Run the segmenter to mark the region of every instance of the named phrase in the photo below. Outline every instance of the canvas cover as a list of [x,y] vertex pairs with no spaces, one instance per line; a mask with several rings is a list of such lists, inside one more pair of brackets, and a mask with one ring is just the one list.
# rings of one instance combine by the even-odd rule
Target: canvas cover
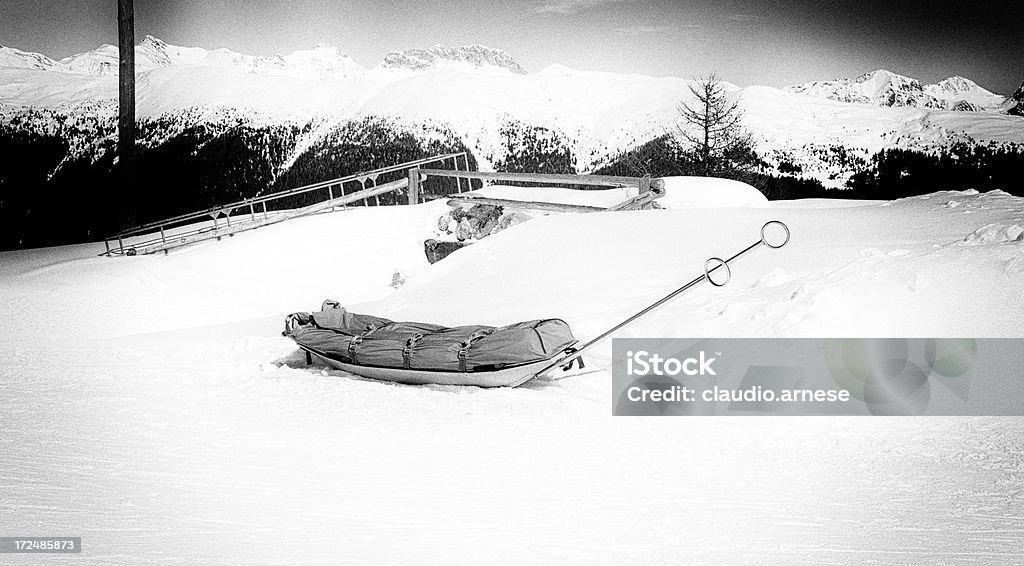
[[380,317],[349,312],[338,303],[330,300],[324,303],[321,311],[312,313],[295,313],[287,317],[284,334],[306,349],[328,359],[359,366],[430,371],[461,372],[493,371],[550,359],[576,343],[568,324],[559,319],[535,320],[497,327],[479,325],[451,327],[415,322],[396,322]]

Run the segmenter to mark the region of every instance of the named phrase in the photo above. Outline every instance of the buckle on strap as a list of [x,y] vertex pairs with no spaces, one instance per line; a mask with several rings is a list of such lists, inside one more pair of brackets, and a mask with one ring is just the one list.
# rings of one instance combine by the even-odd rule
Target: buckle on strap
[[403,366],[406,370],[411,368],[411,355],[415,345],[425,336],[422,334],[416,334],[408,339],[404,348],[403,349]]
[[467,372],[467,359],[470,348],[481,339],[492,333],[494,329],[490,329],[480,330],[472,334],[466,341],[462,343],[458,352],[459,367],[459,371],[463,372]]
[[352,364],[358,363],[357,361],[356,354],[358,345],[363,341],[363,336],[359,335],[351,337],[347,349],[349,358]]

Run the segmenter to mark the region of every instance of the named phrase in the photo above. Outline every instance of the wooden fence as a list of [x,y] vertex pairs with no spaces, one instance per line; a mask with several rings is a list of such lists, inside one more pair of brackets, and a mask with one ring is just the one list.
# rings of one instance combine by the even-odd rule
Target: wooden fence
[[[654,200],[664,195],[664,181],[647,177],[486,172],[470,171],[467,152],[459,152],[421,159],[244,200],[206,210],[178,216],[124,230],[105,240],[107,256],[158,252],[222,237],[308,215],[341,208],[360,201],[366,204],[373,197],[379,206],[379,197],[387,193],[408,191],[408,204],[417,204],[425,195],[423,185],[430,177],[455,179],[458,195],[447,201],[451,205],[489,204],[504,207],[578,213],[645,209],[650,207]],[[550,185],[636,188],[638,193],[608,208],[547,202],[533,202],[462,195],[464,179],[468,189],[473,189],[473,180],[524,182]],[[382,175],[405,171],[405,178],[378,185],[377,181]],[[267,203],[287,203],[289,198],[292,204],[282,209],[268,211]],[[362,189],[345,194],[345,183],[358,183]],[[420,168],[424,165],[443,164],[452,163],[453,169]]]

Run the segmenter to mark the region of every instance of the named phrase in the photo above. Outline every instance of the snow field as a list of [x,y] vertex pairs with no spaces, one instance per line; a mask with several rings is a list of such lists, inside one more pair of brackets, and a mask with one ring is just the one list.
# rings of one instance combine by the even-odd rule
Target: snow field
[[[727,257],[757,239],[763,222],[779,218],[791,227],[793,240],[780,250],[758,249],[733,264],[733,281],[721,290],[702,285],[621,333],[625,336],[1024,336],[1024,244],[1015,238],[1024,222],[1024,200],[1003,194],[938,193],[889,203],[782,202],[767,208],[714,208],[545,216],[512,227],[428,266],[421,247],[444,210],[443,201],[412,207],[369,207],[299,219],[163,256],[98,258],[103,243],[0,254],[0,359],[0,523],[7,534],[83,536],[84,554],[46,558],[94,564],[454,563],[697,564],[1010,563],[1022,561],[1024,426],[1015,418],[733,418],[635,419],[610,417],[609,343],[595,350],[584,373],[503,390],[399,386],[305,365],[290,341],[279,336],[285,313],[314,309],[328,296],[357,312],[447,324],[498,324],[551,315],[567,319],[577,336],[586,340],[697,275],[707,256]],[[396,291],[389,286],[396,269],[409,280]],[[34,556],[10,555],[12,564],[39,564]]]

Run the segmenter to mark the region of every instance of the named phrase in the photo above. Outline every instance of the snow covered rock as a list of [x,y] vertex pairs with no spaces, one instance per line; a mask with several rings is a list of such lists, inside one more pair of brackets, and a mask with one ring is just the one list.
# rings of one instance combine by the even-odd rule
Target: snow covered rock
[[501,206],[483,204],[475,204],[467,208],[456,205],[438,219],[438,229],[442,234],[453,235],[459,242],[476,239],[481,239],[489,235],[497,229],[504,210]]
[[465,242],[457,242],[432,239],[427,239],[424,243],[424,251],[429,263],[433,264],[443,259],[455,251],[467,245]]
[[424,72],[450,68],[487,70],[517,74],[526,74],[525,70],[505,51],[480,45],[472,45],[457,47],[448,47],[438,44],[426,49],[412,49],[404,51],[393,51],[387,54],[377,69],[381,71],[401,71]]
[[1024,241],[1024,227],[1018,224],[990,223],[976,230],[964,238],[963,245],[970,246]]
[[949,109],[954,111],[969,112],[978,112],[983,110],[981,107],[974,103],[970,102],[966,100],[961,100],[952,105]]
[[656,201],[661,207],[669,209],[698,208],[765,208],[770,207],[769,201],[759,190],[745,183],[733,180],[707,177],[698,177],[680,176],[678,177],[664,177],[666,195]]
[[1021,85],[1007,101],[1006,112],[1011,115],[1024,116],[1024,82]]

